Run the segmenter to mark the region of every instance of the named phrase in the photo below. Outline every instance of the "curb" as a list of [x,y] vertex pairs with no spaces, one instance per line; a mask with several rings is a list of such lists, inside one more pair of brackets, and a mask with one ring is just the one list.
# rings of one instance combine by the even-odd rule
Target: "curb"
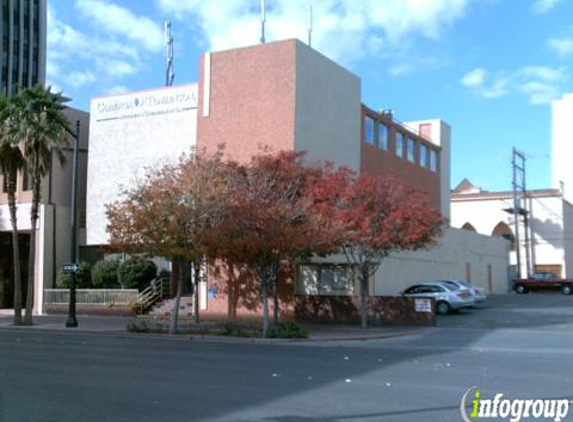
[[168,340],[195,340],[209,342],[222,343],[264,344],[268,345],[286,343],[312,343],[350,341],[362,341],[386,339],[399,338],[423,334],[428,328],[390,333],[384,333],[368,335],[361,334],[346,336],[339,336],[311,337],[307,339],[267,339],[252,337],[237,337],[197,334],[138,333],[130,332],[123,330],[95,330],[71,328],[43,328],[37,325],[31,327],[5,326],[0,326],[0,332],[29,333],[40,333],[45,334],[54,333],[66,335],[78,334],[83,334],[94,336],[100,335],[121,338],[157,339]]

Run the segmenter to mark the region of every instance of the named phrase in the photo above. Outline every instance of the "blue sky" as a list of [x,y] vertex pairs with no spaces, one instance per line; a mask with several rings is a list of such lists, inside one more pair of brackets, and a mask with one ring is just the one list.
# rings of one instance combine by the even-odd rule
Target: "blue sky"
[[[314,12],[313,47],[344,66],[362,78],[363,103],[375,109],[393,109],[395,118],[402,121],[441,117],[452,126],[452,187],[466,176],[476,185],[488,190],[511,189],[511,151],[514,146],[524,152],[527,158],[528,188],[551,188],[551,100],[573,90],[573,0],[267,0],[267,42],[295,37],[306,40],[307,5],[312,3]],[[165,60],[163,21],[171,19],[175,43],[175,84],[197,82],[199,53],[259,43],[259,0],[48,0],[48,82],[73,100],[71,105],[88,111],[91,97],[108,94],[156,87],[164,84]]]

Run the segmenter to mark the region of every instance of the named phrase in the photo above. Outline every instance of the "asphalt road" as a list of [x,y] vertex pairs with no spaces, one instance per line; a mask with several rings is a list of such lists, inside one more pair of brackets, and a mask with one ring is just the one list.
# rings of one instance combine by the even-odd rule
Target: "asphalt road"
[[[458,319],[440,320],[440,326],[417,336],[361,342],[294,342],[274,344],[229,343],[73,333],[52,333],[0,330],[0,421],[76,422],[91,421],[230,421],[325,422],[348,421],[461,421],[459,407],[462,394],[472,386],[480,387],[485,398],[500,392],[512,398],[540,398],[573,397],[573,333],[566,324],[530,324],[520,327],[506,326],[498,320],[498,325],[474,322],[469,329],[456,326]],[[488,320],[497,310],[506,308],[501,304],[454,317],[473,321]]]

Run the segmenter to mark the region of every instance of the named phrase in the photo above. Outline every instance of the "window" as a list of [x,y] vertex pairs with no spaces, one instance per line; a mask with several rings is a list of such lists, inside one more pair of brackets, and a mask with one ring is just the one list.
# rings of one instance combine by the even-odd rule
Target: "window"
[[404,291],[404,294],[415,294],[420,293],[421,286],[416,285],[416,286],[409,287],[409,288]]
[[297,279],[297,293],[307,295],[349,295],[353,294],[354,288],[354,271],[352,266],[348,265],[326,264],[305,264],[298,266]]
[[432,149],[431,151],[430,149],[430,169],[435,172],[439,171],[438,170],[438,155],[437,151]]
[[427,145],[423,144],[420,144],[420,150],[419,163],[421,167],[427,168],[428,166],[428,149]]
[[342,266],[335,266],[331,265],[329,266],[322,266],[320,269],[320,290],[329,292],[334,291],[347,291],[347,274],[346,267]]
[[389,131],[388,127],[384,124],[380,123],[378,127],[378,146],[379,148],[384,150],[388,150],[388,139]]
[[22,190],[25,191],[31,191],[32,189],[31,183],[31,179],[28,172],[24,170],[22,176]]
[[374,145],[375,141],[375,124],[374,119],[368,116],[364,116],[364,133],[365,141],[370,144]]
[[401,132],[396,132],[396,133],[395,154],[400,157],[402,157],[404,153],[403,148],[404,150],[404,136]]
[[413,162],[415,161],[415,142],[413,138],[408,137],[407,140],[407,157],[408,161]]

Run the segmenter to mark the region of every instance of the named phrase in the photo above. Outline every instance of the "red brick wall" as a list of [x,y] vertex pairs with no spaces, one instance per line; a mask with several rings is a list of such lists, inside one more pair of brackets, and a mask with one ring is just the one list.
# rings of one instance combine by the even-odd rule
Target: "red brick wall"
[[205,56],[201,56],[200,64],[197,148],[212,151],[221,143],[225,143],[229,156],[240,161],[248,161],[251,156],[259,152],[261,146],[269,146],[273,151],[294,149],[295,107],[295,40],[287,42],[273,43],[221,52],[211,53],[210,92],[210,109],[208,118],[203,116],[203,88],[205,84],[204,64]]
[[[359,324],[361,319],[360,300],[358,296],[343,297],[339,296],[296,296],[295,315],[297,321],[332,323],[350,323]],[[416,312],[414,306],[414,298],[400,297],[377,296],[368,298],[368,314],[369,323],[373,325],[393,324],[414,325],[435,325],[435,304],[432,300],[432,313]]]
[[[241,274],[237,271],[230,271],[226,266],[210,266],[208,278],[208,289],[216,289],[215,297],[208,293],[207,309],[200,311],[202,320],[254,321],[262,321],[263,313],[263,307],[261,297],[261,283],[251,275]],[[293,272],[289,269],[279,274],[279,300],[280,320],[292,320],[294,316],[294,287]],[[269,289],[269,312],[272,320],[274,313],[274,289],[271,285]]]

